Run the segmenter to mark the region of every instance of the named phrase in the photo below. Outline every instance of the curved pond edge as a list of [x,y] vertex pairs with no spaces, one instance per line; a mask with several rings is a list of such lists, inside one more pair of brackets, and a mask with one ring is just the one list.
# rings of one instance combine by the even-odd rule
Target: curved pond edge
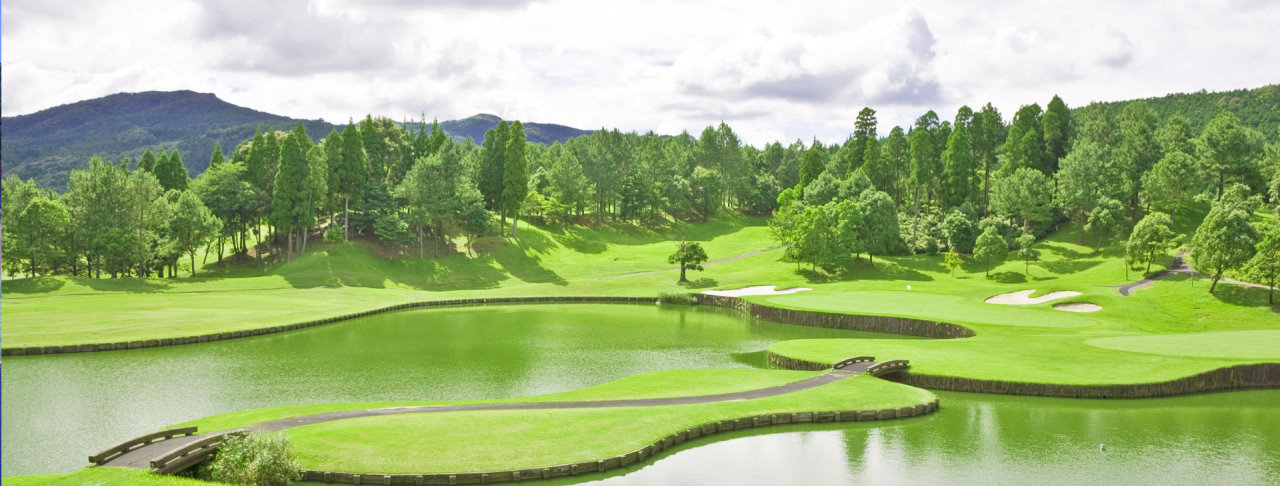
[[668,435],[634,451],[599,460],[526,469],[487,472],[408,474],[353,473],[304,469],[301,481],[349,484],[422,485],[483,484],[557,478],[601,472],[628,466],[653,457],[663,451],[692,440],[725,432],[761,427],[812,423],[872,421],[914,417],[934,413],[939,407],[939,400],[935,398],[931,401],[906,407],[868,410],[782,413],[757,415],[703,424]]
[[839,313],[781,308],[754,303],[739,297],[720,296],[699,294],[697,298],[699,305],[708,305],[738,310],[758,319],[794,325],[875,332],[941,339],[973,337],[975,333],[969,328],[951,323],[903,317],[860,314]]
[[7,348],[0,349],[0,356],[13,356],[111,351],[192,344],[242,338],[290,331],[312,327],[394,311],[419,308],[500,304],[558,303],[611,303],[654,304],[655,298],[649,297],[572,296],[558,297],[512,297],[459,299],[403,303],[359,312],[290,324],[193,336],[117,342]]
[[[979,393],[1069,398],[1111,399],[1116,398],[1153,398],[1209,392],[1255,388],[1280,388],[1280,363],[1257,363],[1225,367],[1181,378],[1161,382],[1126,384],[1080,385],[1022,382],[992,380],[923,374],[906,371],[885,375],[884,379],[925,389]],[[830,364],[788,357],[769,351],[767,355],[770,363],[783,368],[798,370],[817,371],[830,368]]]
[[[0,356],[12,356],[58,354],[109,351],[181,345],[234,339],[303,329],[383,313],[409,309],[451,306],[464,306],[502,304],[570,303],[599,303],[654,304],[656,297],[582,296],[544,296],[540,297],[510,297],[459,299],[403,303],[364,311],[291,324],[193,336],[118,342],[6,348],[0,349]],[[967,328],[954,324],[899,317],[831,313],[775,308],[752,303],[740,298],[695,294],[699,304],[735,309],[746,313],[755,318],[794,325],[889,333],[935,338],[971,337],[975,334]]]

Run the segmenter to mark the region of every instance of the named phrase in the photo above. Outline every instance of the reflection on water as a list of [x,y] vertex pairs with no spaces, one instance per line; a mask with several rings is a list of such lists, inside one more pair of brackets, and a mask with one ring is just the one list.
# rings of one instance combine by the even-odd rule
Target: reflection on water
[[740,368],[763,365],[763,350],[772,342],[790,338],[867,336],[871,334],[784,325],[753,320],[724,309],[595,304],[553,305],[548,304],[435,309],[389,313],[322,327],[245,339],[163,348],[111,352],[4,358],[3,373],[3,475],[72,471],[84,466],[86,456],[120,441],[173,424],[218,413],[276,405],[391,400],[439,400],[520,396],[578,389],[648,371],[677,368]]
[[944,407],[934,415],[895,422],[840,424],[760,429],[717,436],[714,442],[701,442],[620,474],[566,480],[559,484],[646,485],[884,484],[923,485],[954,484],[1171,484],[1280,485],[1280,390],[1260,390],[1144,400],[1108,401],[1031,398],[939,392]]

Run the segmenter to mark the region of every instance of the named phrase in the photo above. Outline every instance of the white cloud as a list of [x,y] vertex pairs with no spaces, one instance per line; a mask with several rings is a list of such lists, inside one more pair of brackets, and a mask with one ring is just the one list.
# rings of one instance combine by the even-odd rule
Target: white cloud
[[831,1],[799,4],[718,0],[694,3],[671,0],[602,2],[589,0],[402,1],[287,0],[282,2],[159,0],[90,3],[42,0],[4,1],[0,31],[6,82],[1,105],[8,116],[121,91],[188,89],[213,92],[230,102],[289,116],[343,120],[370,112],[391,117],[459,118],[479,112],[585,127],[676,133],[726,120],[750,143],[814,138],[836,143],[848,134],[858,109],[870,105],[878,111],[883,132],[932,108],[945,120],[962,104],[978,106],[990,100],[1008,116],[1021,104],[1046,101],[1056,92],[1074,107],[1091,101],[1162,95],[1168,92],[1243,88],[1280,81],[1280,48],[1271,40],[1280,5],[1259,1],[1211,2],[1004,2],[997,7],[941,1],[908,4]]

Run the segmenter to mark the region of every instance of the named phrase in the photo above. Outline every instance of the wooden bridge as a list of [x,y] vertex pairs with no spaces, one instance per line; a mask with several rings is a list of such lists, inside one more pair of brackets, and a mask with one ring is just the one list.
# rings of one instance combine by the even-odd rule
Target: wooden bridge
[[94,465],[148,469],[153,473],[164,474],[175,474],[198,464],[213,454],[226,437],[247,433],[247,429],[239,429],[204,435],[195,435],[198,427],[184,427],[160,431],[128,440],[93,455],[89,456],[89,462]]
[[125,441],[89,457],[89,462],[94,465],[147,469],[156,474],[175,474],[196,465],[213,455],[226,437],[253,432],[274,432],[297,426],[359,417],[392,414],[484,410],[511,410],[654,406],[687,404],[763,398],[811,388],[866,373],[877,377],[901,371],[908,367],[907,360],[894,360],[878,362],[872,356],[856,356],[835,363],[830,371],[807,379],[768,388],[710,395],[661,398],[563,402],[531,402],[464,405],[435,405],[340,411],[274,420],[251,425],[245,428],[196,436],[197,427],[175,428],[152,433]]

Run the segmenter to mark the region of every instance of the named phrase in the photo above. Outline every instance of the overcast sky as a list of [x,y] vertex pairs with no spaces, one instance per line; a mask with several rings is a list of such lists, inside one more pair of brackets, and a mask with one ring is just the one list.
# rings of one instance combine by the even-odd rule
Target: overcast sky
[[122,91],[189,89],[214,93],[228,102],[282,115],[340,121],[370,113],[395,118],[459,118],[482,112],[525,121],[553,122],[584,128],[616,127],[625,131],[696,132],[708,124],[726,120],[748,143],[818,138],[827,142],[845,139],[861,106],[878,110],[882,135],[931,108],[949,120],[960,105],[992,102],[1008,117],[1020,104],[1044,103],[1057,92],[1073,107],[1092,101],[1256,87],[1280,81],[1280,3],[1261,0],[1203,1],[938,2],[860,1],[793,2],[732,0],[707,2],[563,0],[376,0],[357,3],[333,0],[129,0],[125,1],[5,0],[0,6],[0,60],[3,64],[2,112],[9,116]]

